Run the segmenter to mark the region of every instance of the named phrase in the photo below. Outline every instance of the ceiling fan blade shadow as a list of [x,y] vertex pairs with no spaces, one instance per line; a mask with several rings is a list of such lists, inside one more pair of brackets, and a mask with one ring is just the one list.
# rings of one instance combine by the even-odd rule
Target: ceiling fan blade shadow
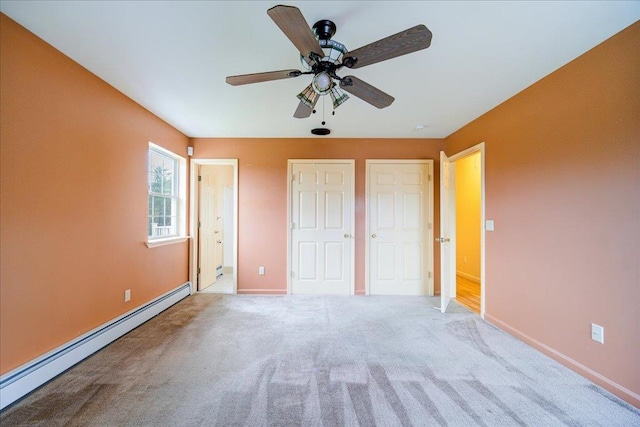
[[270,81],[283,79],[297,77],[302,73],[298,70],[291,69],[287,70],[283,70],[259,73],[231,76],[226,77],[226,83],[235,86]]
[[354,76],[345,76],[340,82],[340,87],[347,92],[363,100],[380,109],[387,107],[393,103],[395,99],[391,96],[371,85],[361,80]]
[[300,11],[297,7],[289,6],[279,5],[268,9],[267,13],[281,30],[300,52],[303,57],[308,58],[312,51],[321,58],[325,56],[321,47],[313,32]]
[[[355,69],[428,48],[431,44],[432,34],[430,30],[425,26],[421,24],[367,45],[345,54],[345,60],[344,62],[347,67]],[[355,61],[349,61],[346,58],[355,58]]]
[[301,101],[298,106],[293,116],[295,118],[309,118],[312,113],[319,98],[318,96],[314,101],[312,107],[310,107],[303,102]]

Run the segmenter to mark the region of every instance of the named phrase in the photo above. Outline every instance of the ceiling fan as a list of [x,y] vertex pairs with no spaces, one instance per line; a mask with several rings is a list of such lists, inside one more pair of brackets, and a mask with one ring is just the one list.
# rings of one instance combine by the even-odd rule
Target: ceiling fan
[[294,114],[295,118],[305,118],[310,116],[320,96],[329,94],[332,99],[334,110],[349,98],[343,90],[380,109],[388,106],[395,101],[393,97],[358,78],[351,75],[341,77],[336,74],[343,67],[355,69],[428,48],[431,43],[432,33],[425,25],[418,25],[349,52],[344,45],[332,39],[337,27],[331,20],[322,20],[317,22],[310,28],[298,7],[279,5],[269,9],[267,13],[300,52],[302,65],[307,71],[292,69],[232,76],[226,77],[226,82],[232,86],[298,77],[302,75],[313,75],[312,82],[297,96],[300,102]]

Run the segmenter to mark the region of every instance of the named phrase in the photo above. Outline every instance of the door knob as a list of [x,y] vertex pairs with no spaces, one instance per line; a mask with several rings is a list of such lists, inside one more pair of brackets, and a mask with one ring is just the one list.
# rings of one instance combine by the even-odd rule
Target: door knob
[[440,238],[436,238],[435,241],[441,243],[446,243],[450,242],[450,238],[438,237]]
[[344,236],[344,238],[350,238],[352,237],[351,234],[347,233],[345,233]]
[[377,238],[377,236],[375,233],[370,236],[373,238]]
[[216,243],[218,244],[222,244],[222,241],[221,240],[217,240]]

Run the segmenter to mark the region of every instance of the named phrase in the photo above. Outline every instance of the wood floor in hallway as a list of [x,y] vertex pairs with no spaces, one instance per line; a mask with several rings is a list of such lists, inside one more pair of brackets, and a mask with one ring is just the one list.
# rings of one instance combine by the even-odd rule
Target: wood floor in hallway
[[456,301],[478,314],[480,314],[480,304],[481,287],[480,282],[476,281],[457,275],[456,278]]

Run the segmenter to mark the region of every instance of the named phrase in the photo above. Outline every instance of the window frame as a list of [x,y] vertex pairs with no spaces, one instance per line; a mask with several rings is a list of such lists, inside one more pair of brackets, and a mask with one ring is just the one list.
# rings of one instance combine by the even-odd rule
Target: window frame
[[[149,142],[147,153],[147,237],[146,244],[148,248],[181,242],[187,240],[186,231],[186,159],[156,144]],[[148,200],[152,197],[161,197],[172,200],[172,210],[169,217],[175,220],[175,228],[174,232],[168,235],[153,236],[149,234],[149,219],[153,217],[153,213],[150,208]],[[173,161],[172,180],[172,194],[169,194],[153,192],[149,184],[149,180],[151,164],[151,156],[153,153],[166,157]]]

